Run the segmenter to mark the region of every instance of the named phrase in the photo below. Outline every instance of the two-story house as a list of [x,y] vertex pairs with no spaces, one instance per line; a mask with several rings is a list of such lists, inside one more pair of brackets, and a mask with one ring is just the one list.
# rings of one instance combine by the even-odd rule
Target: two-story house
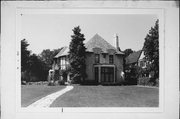
[[[110,44],[100,36],[97,34],[96,34],[85,44],[86,50],[86,70],[87,76],[85,80],[87,82],[104,83],[120,83],[124,80],[121,76],[121,74],[123,71],[123,61],[124,53],[121,52],[119,46],[118,36],[117,35],[115,39],[116,41],[116,48]],[[58,70],[63,70],[67,68],[69,64],[68,61],[68,55],[69,49],[68,47],[64,47],[55,57],[54,60],[53,69]]]

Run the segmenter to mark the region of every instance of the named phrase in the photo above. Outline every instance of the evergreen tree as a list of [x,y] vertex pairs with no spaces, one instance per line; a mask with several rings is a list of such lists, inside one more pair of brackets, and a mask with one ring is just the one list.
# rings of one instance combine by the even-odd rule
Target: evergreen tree
[[84,36],[85,35],[81,33],[81,30],[79,26],[73,29],[73,35],[70,37],[72,38],[69,46],[69,59],[71,70],[71,76],[72,80],[73,80],[79,83],[83,81],[86,76],[86,69],[85,60],[86,56],[85,51],[86,50],[85,46],[83,42],[85,40]]
[[22,41],[21,39],[21,71],[23,72],[28,70],[29,68],[29,63],[28,60],[29,62],[30,52],[27,48],[29,45],[27,41],[25,40],[27,39],[23,39]]
[[148,66],[148,70],[149,72],[153,72],[154,75],[153,76],[154,80],[158,78],[159,78],[159,21],[157,20],[154,27],[153,26],[147,35],[145,39],[143,50],[144,50],[145,59],[149,62],[150,62]]

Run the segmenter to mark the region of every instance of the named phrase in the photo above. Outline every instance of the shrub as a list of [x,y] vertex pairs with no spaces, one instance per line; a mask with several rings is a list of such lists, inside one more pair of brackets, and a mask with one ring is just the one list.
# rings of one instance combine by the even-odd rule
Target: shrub
[[137,80],[139,76],[140,72],[139,74],[140,70],[140,68],[138,66],[131,64],[133,65],[129,65],[125,67],[125,84],[128,85],[128,84],[131,85],[136,85],[137,84]]
[[140,77],[142,78],[138,78],[138,83],[137,81],[138,85],[151,86],[157,86],[158,88],[159,84],[159,79],[156,79],[154,83],[154,79],[152,80],[151,78],[147,77]]
[[21,72],[21,82],[29,82],[30,80],[30,74],[28,72],[24,71],[25,72]]
[[48,84],[48,86],[54,86],[55,85],[53,81],[51,80]]
[[60,85],[65,85],[65,81],[63,80],[59,80],[58,83]]

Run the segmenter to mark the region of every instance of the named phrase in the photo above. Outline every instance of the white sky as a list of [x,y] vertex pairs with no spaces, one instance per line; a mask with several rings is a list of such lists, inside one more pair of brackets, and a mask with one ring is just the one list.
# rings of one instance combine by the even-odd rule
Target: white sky
[[70,15],[71,14],[65,15],[30,15],[24,14],[26,15],[22,15],[22,36],[27,40],[30,45],[29,45],[28,49],[37,54],[41,53],[43,49],[55,49],[60,48],[64,46],[69,46],[69,43],[71,39],[71,35],[73,34],[72,30],[75,26],[79,25],[82,31],[81,31],[85,36],[86,40],[85,43],[97,33],[102,37],[108,42],[114,46],[115,46],[114,34],[117,33],[119,36],[119,45],[121,49],[122,50],[126,50],[124,49],[130,48],[137,51],[138,50],[142,49],[144,41],[144,39],[149,31],[151,27],[153,27],[157,19],[157,15],[111,15],[113,14],[107,15],[84,15],[80,14],[78,15],[74,14]]

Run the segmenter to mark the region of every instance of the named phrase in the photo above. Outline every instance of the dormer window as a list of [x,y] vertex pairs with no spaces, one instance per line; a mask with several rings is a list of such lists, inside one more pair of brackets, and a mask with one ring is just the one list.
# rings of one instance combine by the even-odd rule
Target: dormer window
[[100,63],[100,55],[99,54],[95,54],[95,63]]
[[113,55],[109,55],[109,64],[113,64],[114,63],[114,59]]

